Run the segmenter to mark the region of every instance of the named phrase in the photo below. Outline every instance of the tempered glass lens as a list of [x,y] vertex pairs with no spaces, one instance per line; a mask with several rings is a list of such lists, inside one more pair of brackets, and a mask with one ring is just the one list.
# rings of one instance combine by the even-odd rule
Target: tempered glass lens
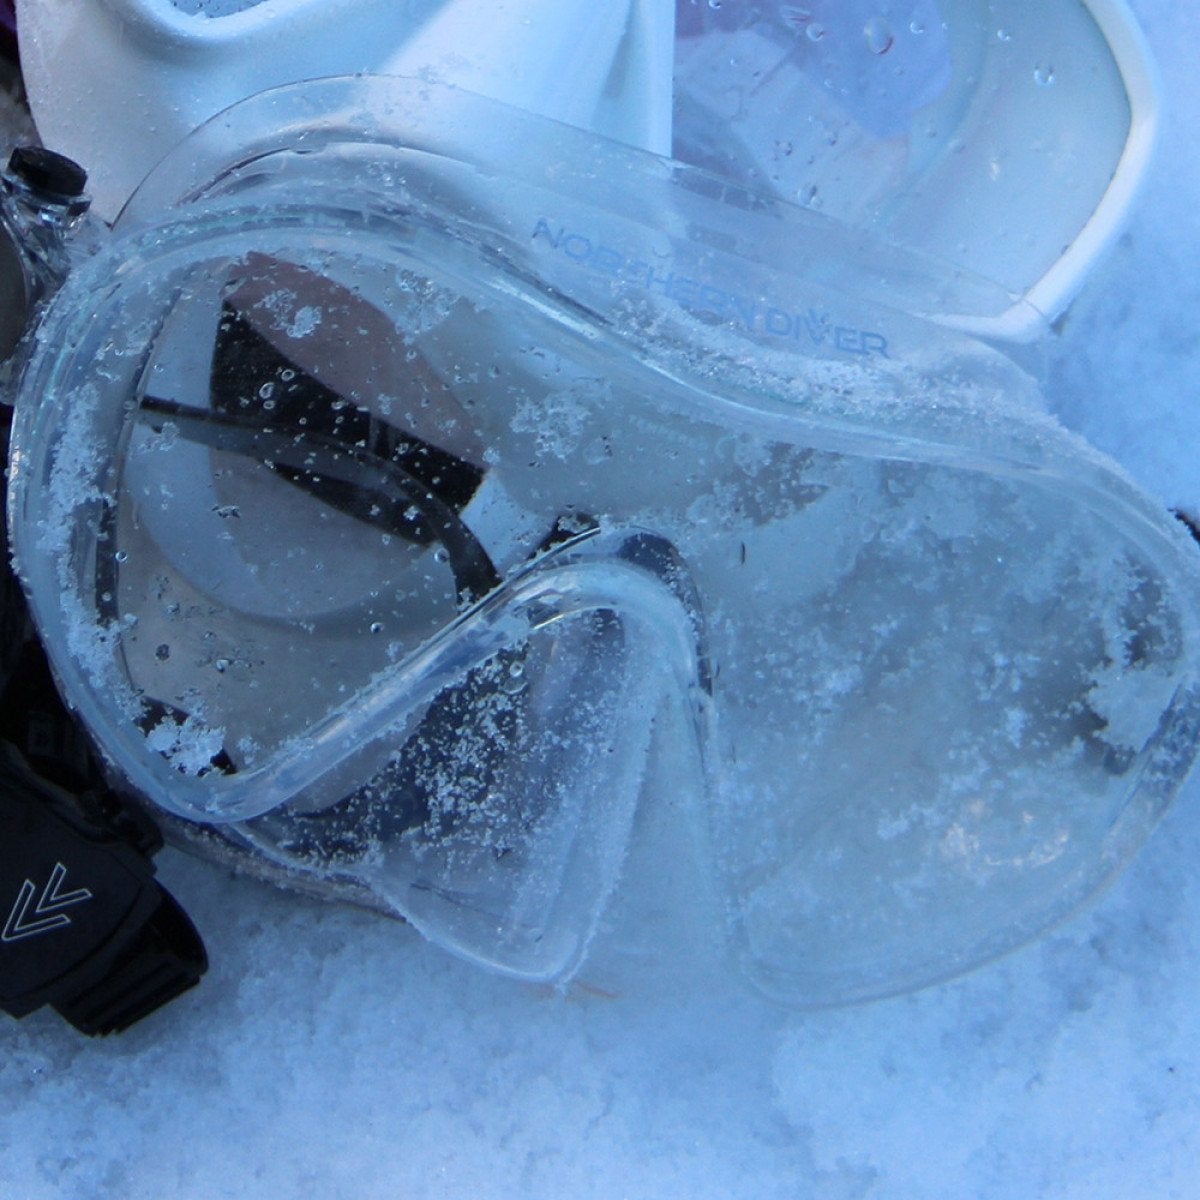
[[95,566],[98,608],[107,619],[136,617],[122,639],[122,662],[134,691],[143,698],[146,736],[186,773],[201,770],[211,757],[227,771],[252,769],[315,724],[382,670],[412,650],[495,584],[494,567],[460,515],[476,496],[485,477],[466,417],[417,359],[391,338],[392,328],[377,310],[326,278],[284,260],[252,256],[237,265],[204,264],[171,307],[150,349],[120,462],[105,551]]
[[1190,752],[1197,716],[1186,617],[1189,604],[1140,549],[1052,486],[917,464],[814,460],[805,473],[812,499],[751,540],[741,572],[751,607],[723,649],[723,729],[739,750],[727,782],[729,801],[714,806],[715,841],[736,899],[742,951],[759,986],[780,999],[813,1003],[878,995],[955,973],[1021,941],[1066,913],[1125,857],[1151,822]]
[[1077,0],[1046,6],[981,3],[976,0],[817,0],[768,6],[740,0],[714,6],[679,0],[675,79],[675,155],[756,189],[770,188],[788,200],[832,213],[855,225],[885,231],[899,243],[937,255],[1022,292],[1051,268],[1087,225],[1115,174],[1131,133],[1131,102],[1112,50],[1087,5]]

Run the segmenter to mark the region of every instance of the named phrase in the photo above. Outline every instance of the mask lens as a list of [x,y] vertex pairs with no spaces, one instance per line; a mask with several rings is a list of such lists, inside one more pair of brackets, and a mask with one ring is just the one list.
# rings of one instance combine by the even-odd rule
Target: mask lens
[[254,255],[216,274],[209,263],[181,291],[155,338],[131,410],[95,573],[96,605],[102,621],[124,624],[119,665],[145,710],[140,722],[149,741],[185,774],[250,770],[326,717],[337,696],[351,696],[496,584],[495,569],[462,515],[481,489],[485,473],[465,415],[416,354],[408,354],[383,314],[342,285],[289,261]]
[[[1033,9],[945,0],[808,0],[792,4],[679,5],[676,39],[674,157],[871,229],[1008,286],[1053,317],[1061,309],[1096,240],[1112,232],[1112,214],[1100,213],[1111,184],[1115,203],[1144,153],[1150,86],[1135,36],[1109,6],[1070,0]],[[1070,186],[1056,189],[1051,182],[1063,161],[1071,161]]]
[[[722,727],[739,748],[729,801],[714,807],[714,841],[734,895],[741,950],[758,985],[780,999],[818,1004],[895,992],[955,973],[1022,942],[1071,910],[1126,858],[1150,828],[1189,755],[1197,718],[1189,599],[1147,553],[1098,512],[1049,482],[905,463],[866,463],[845,459],[811,463],[812,501],[749,547],[745,596],[756,597],[757,619],[744,620],[723,661]],[[785,540],[796,549],[791,563],[766,551]]]

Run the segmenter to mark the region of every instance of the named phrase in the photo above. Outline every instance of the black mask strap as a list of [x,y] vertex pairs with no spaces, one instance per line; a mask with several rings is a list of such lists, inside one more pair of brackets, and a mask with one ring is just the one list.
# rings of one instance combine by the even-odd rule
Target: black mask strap
[[[158,828],[145,811],[120,799],[107,785],[77,722],[59,698],[45,655],[34,633],[19,584],[8,565],[7,540],[0,529],[3,557],[0,573],[0,1008],[19,1018],[48,1003],[84,1034],[97,1035],[121,1031],[194,986],[208,967],[203,942],[181,907],[155,880],[151,857],[163,844]],[[0,443],[6,445],[9,410],[1,410]]]

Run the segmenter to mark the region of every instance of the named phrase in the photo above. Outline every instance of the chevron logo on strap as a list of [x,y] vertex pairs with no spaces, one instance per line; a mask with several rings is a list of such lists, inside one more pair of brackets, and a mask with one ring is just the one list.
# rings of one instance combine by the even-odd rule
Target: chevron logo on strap
[[71,924],[70,918],[63,910],[92,899],[92,894],[86,887],[67,892],[62,890],[67,874],[67,866],[57,861],[35,904],[33,902],[38,887],[31,879],[25,879],[5,923],[0,941],[6,944],[37,936]]

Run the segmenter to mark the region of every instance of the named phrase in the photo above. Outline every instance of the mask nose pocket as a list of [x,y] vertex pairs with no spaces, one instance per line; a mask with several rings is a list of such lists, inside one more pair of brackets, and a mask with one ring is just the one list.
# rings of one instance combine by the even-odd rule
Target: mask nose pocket
[[427,651],[396,692],[395,711],[375,742],[391,748],[381,769],[344,799],[313,811],[286,805],[232,831],[285,867],[336,876],[353,884],[367,901],[405,917],[431,941],[509,974],[538,981],[564,978],[577,966],[620,873],[660,705],[694,689],[699,675],[696,621],[637,551],[646,537],[618,537],[617,558],[607,561],[581,559],[567,546],[500,592]]

